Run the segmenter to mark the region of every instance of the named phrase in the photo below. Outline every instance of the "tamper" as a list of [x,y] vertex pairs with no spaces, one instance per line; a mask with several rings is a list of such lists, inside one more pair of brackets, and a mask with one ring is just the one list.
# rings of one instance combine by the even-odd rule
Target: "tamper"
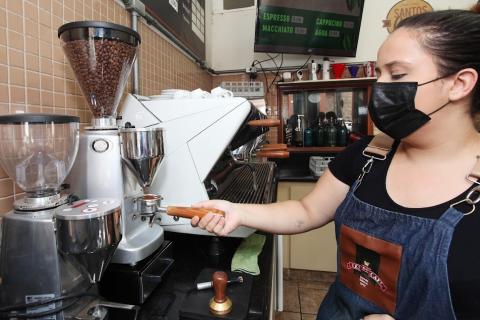
[[212,279],[214,290],[214,297],[210,298],[209,307],[211,312],[216,315],[224,315],[229,313],[232,309],[232,302],[226,295],[226,289],[228,278],[227,274],[222,271],[217,271],[213,273]]

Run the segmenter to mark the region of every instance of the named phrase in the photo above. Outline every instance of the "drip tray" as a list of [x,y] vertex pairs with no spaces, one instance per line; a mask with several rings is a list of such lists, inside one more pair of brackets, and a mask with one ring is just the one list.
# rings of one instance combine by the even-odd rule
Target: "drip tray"
[[172,257],[172,241],[164,241],[159,249],[149,257],[139,262],[134,266],[120,264],[110,263],[101,280],[99,286],[100,294],[107,300],[122,303],[139,305],[143,303],[162,280],[167,272],[171,267],[174,261]]

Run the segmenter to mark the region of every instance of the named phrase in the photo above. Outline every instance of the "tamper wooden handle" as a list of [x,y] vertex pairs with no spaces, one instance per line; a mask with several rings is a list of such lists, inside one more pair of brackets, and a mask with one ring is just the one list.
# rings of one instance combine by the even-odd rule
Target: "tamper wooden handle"
[[210,298],[209,305],[210,312],[216,315],[224,315],[230,313],[232,309],[233,305],[232,301],[226,295],[226,288],[228,280],[228,277],[226,273],[222,271],[215,271],[212,276],[212,280],[214,291],[214,297]]
[[195,216],[197,216],[201,218],[209,212],[220,215],[224,216],[225,215],[224,211],[212,208],[200,208],[184,207],[172,206],[168,206],[166,210],[168,215],[191,219]]
[[222,303],[226,301],[226,289],[228,278],[227,274],[225,272],[221,271],[216,271],[215,273],[214,271],[212,278],[214,290],[214,298],[215,302],[220,303]]

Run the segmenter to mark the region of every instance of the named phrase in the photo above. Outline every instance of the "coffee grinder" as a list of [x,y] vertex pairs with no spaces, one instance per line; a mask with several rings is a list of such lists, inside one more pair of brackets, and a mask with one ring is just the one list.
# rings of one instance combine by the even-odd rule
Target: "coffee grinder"
[[119,224],[120,214],[120,201],[113,199],[87,199],[74,203],[69,196],[61,192],[61,185],[73,165],[78,149],[79,127],[79,117],[43,114],[16,114],[0,116],[0,164],[8,175],[25,193],[24,197],[18,196],[14,204],[14,209],[3,218],[2,226],[2,239],[0,249],[0,318],[35,318],[61,320],[68,319],[104,319],[108,311],[100,305],[94,284],[101,279],[103,273],[110,260],[121,237]]
[[117,125],[116,112],[141,40],[138,33],[127,27],[107,22],[93,21],[79,21],[65,24],[59,28],[58,33],[64,52],[70,64],[92,114],[91,126],[87,127],[80,135],[79,154],[67,181],[71,188],[71,192],[81,198],[104,197],[119,199],[122,207],[121,226],[122,238],[112,259],[114,267],[109,267],[100,287],[101,294],[110,300],[140,305],[150,294],[173,262],[169,257],[171,249],[170,242],[164,240],[164,229],[157,223],[156,214],[162,197],[148,193],[148,188],[163,157],[163,132],[161,128],[142,128],[126,127],[120,129]]
[[[110,197],[122,200],[121,232],[123,237],[114,255],[113,262],[117,263],[133,265],[152,254],[163,243],[163,229],[148,219],[136,218],[136,204],[134,200],[142,193],[142,189],[131,170],[123,170],[120,134],[116,119],[116,112],[141,40],[138,33],[127,27],[107,22],[93,21],[80,21],[65,24],[59,28],[58,33],[64,52],[70,64],[92,114],[91,126],[85,128],[80,136],[79,156],[67,181],[71,187],[71,191],[81,198],[98,197]],[[131,141],[138,142],[136,158],[126,162],[131,168],[136,166],[143,171],[136,176],[148,184],[163,155],[162,131],[132,130],[126,133]]]

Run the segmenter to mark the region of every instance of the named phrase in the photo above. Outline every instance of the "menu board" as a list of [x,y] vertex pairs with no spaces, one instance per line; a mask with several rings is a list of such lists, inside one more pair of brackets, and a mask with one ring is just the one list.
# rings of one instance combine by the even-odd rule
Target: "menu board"
[[148,13],[153,17],[193,53],[199,61],[205,61],[205,0],[142,0]]
[[264,52],[272,52],[314,54],[337,56],[355,56],[364,4],[364,0],[258,0],[257,18],[255,40],[255,51]]

